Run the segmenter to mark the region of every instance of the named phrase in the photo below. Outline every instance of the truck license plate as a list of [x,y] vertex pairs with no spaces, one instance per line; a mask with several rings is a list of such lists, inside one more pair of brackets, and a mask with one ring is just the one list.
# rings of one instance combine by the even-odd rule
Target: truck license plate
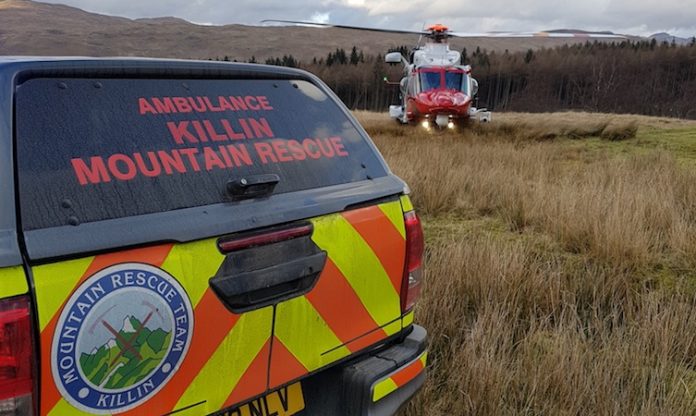
[[305,405],[300,382],[282,388],[267,395],[252,401],[238,408],[224,412],[222,416],[290,416],[304,409]]

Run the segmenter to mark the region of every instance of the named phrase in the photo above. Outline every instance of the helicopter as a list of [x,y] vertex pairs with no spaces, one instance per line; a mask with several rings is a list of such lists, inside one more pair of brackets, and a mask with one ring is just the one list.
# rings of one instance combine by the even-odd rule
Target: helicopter
[[389,106],[389,116],[402,124],[420,125],[426,128],[453,129],[458,124],[473,120],[484,123],[492,121],[492,112],[485,108],[479,108],[475,106],[479,83],[472,76],[472,67],[462,62],[460,52],[450,49],[448,39],[454,37],[464,38],[483,37],[506,38],[525,38],[534,37],[557,38],[608,39],[626,39],[626,37],[609,32],[594,32],[567,30],[536,32],[497,32],[473,33],[451,32],[447,26],[440,24],[431,25],[421,31],[376,28],[287,20],[264,20],[260,23],[288,24],[322,28],[328,27],[372,31],[387,33],[418,34],[420,37],[417,45],[410,53],[408,59],[399,52],[390,52],[385,55],[385,62],[391,64],[402,64],[404,73],[400,81],[392,82],[385,78],[385,82],[390,85],[398,85],[400,94],[400,104]]

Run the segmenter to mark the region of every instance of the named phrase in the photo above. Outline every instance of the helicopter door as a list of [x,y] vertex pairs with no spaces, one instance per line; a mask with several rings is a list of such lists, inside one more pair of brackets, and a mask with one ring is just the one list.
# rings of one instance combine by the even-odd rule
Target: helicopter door
[[416,74],[416,72],[411,72],[409,75],[409,79],[407,89],[408,93],[406,94],[410,97],[414,97],[417,93],[418,89],[418,82]]

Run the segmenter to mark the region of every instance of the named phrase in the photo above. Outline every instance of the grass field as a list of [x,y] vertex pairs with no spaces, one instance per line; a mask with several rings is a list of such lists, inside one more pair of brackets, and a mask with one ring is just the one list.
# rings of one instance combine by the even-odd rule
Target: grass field
[[427,285],[417,311],[417,321],[430,331],[429,381],[404,413],[408,415],[593,414],[694,414],[696,410],[696,122],[643,117],[570,113],[539,115],[497,114],[492,124],[450,133],[430,134],[419,128],[400,127],[382,114],[357,113],[395,173],[410,183],[412,198],[425,224]]

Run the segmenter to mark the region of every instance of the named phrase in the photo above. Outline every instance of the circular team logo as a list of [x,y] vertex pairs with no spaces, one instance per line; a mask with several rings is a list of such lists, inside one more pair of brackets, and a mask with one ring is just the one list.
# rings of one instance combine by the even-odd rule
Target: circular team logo
[[52,371],[55,383],[65,399],[79,410],[103,414],[121,412],[134,408],[150,398],[163,387],[178,369],[189,347],[193,329],[192,307],[185,291],[173,277],[161,269],[141,263],[126,263],[109,267],[91,276],[72,294],[60,315],[52,345]]

